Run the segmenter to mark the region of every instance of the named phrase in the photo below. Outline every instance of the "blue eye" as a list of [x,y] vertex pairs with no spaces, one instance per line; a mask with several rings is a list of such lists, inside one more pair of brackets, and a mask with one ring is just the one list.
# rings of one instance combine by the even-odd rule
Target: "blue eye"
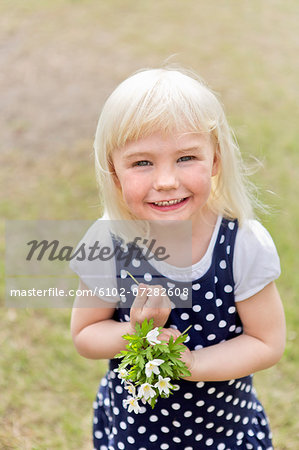
[[180,161],[184,162],[185,161],[189,161],[195,158],[193,157],[195,156],[184,156],[178,159],[179,163]]
[[133,162],[133,166],[146,166],[152,164],[148,161],[144,160],[140,161],[138,161],[134,163]]

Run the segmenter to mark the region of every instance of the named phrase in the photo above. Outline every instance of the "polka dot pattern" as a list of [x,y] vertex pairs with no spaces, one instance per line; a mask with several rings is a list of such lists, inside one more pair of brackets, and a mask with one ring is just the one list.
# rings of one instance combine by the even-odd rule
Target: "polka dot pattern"
[[141,265],[141,261],[136,259],[133,259],[132,261],[132,265],[136,268],[140,266]]
[[150,282],[152,279],[152,275],[149,273],[145,273],[144,278],[145,282]]
[[[93,426],[94,448],[98,450],[111,449],[135,449],[144,450],[152,448],[165,450],[175,448],[187,450],[198,449],[210,449],[225,450],[231,448],[272,448],[270,432],[267,419],[252,387],[252,377],[248,376],[240,379],[220,382],[193,382],[177,380],[175,393],[167,399],[160,398],[154,410],[147,404],[142,406],[139,415],[124,409],[123,402],[128,393],[114,371],[120,360],[110,360],[108,372],[101,381],[98,394],[94,404],[94,415]],[[125,258],[116,261],[118,287],[125,291],[120,307],[116,310],[114,319],[124,322],[130,320],[130,307],[135,298],[133,292],[136,285],[131,278],[127,276],[127,270],[139,281],[149,284],[158,284],[174,292],[179,287],[180,291],[177,296],[171,298],[173,307],[166,326],[183,331],[190,323],[194,326],[188,331],[189,338],[186,344],[190,350],[196,350],[228,340],[242,333],[242,326],[234,302],[234,284],[232,269],[235,236],[238,228],[236,222],[223,219],[216,241],[212,264],[208,272],[188,286],[188,295],[181,293],[186,284],[162,277],[147,260],[141,260],[136,254],[132,258],[130,264],[125,263]],[[188,299],[192,297],[192,304],[188,305]]]

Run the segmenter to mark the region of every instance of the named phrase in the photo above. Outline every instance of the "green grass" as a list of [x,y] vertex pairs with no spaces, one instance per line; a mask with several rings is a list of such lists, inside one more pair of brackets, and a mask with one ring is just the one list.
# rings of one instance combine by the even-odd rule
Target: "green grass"
[[[102,1],[90,0],[27,0],[3,0],[0,5],[1,48],[4,118],[1,130],[1,217],[8,219],[96,219],[100,212],[100,201],[97,195],[92,156],[92,141],[100,108],[104,100],[118,82],[140,67],[160,66],[170,55],[175,55],[172,60],[197,71],[221,96],[229,119],[246,159],[252,154],[263,161],[263,166],[252,178],[261,187],[262,199],[271,206],[272,213],[261,218],[274,238],[281,257],[282,275],[277,283],[285,306],[288,328],[288,337],[285,355],[277,366],[256,375],[256,388],[271,420],[276,450],[293,450],[299,446],[299,397],[298,386],[299,350],[298,325],[299,321],[297,264],[299,251],[298,168],[299,164],[297,121],[299,105],[298,82],[298,34],[297,29],[299,6],[296,0],[283,0],[240,2],[233,0],[188,0],[184,2],[165,0],[161,2],[121,0]],[[0,408],[0,449],[91,449],[92,402],[100,379],[106,368],[106,362],[87,361],[75,353],[69,330],[70,310],[56,309],[9,309],[4,306],[4,281],[1,285],[0,374],[1,401]],[[3,256],[5,247],[2,240],[0,247]],[[4,261],[0,266],[4,274]]]

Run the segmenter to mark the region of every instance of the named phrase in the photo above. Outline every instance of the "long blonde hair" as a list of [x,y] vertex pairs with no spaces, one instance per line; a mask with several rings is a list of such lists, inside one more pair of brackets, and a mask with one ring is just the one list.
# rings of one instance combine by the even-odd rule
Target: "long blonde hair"
[[114,183],[113,175],[112,154],[115,149],[123,147],[127,142],[134,141],[158,131],[168,134],[174,130],[186,130],[190,132],[209,132],[215,138],[219,160],[219,167],[218,174],[212,178],[212,188],[208,205],[216,213],[231,219],[238,219],[241,226],[245,219],[254,218],[254,207],[260,205],[254,194],[254,188],[247,179],[239,148],[228,124],[222,107],[215,94],[209,89],[205,83],[194,74],[181,69],[162,68],[141,70],[121,83],[112,93],[104,105],[98,124],[94,143],[96,171],[101,197],[105,211],[111,220],[136,220],[128,210],[122,198],[121,193]]

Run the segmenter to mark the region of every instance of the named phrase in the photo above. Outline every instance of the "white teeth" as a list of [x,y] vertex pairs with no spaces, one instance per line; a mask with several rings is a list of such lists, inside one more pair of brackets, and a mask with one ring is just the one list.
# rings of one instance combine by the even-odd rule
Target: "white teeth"
[[160,206],[164,206],[173,205],[181,202],[185,199],[184,198],[180,198],[182,199],[179,199],[167,201],[154,202],[155,205]]

